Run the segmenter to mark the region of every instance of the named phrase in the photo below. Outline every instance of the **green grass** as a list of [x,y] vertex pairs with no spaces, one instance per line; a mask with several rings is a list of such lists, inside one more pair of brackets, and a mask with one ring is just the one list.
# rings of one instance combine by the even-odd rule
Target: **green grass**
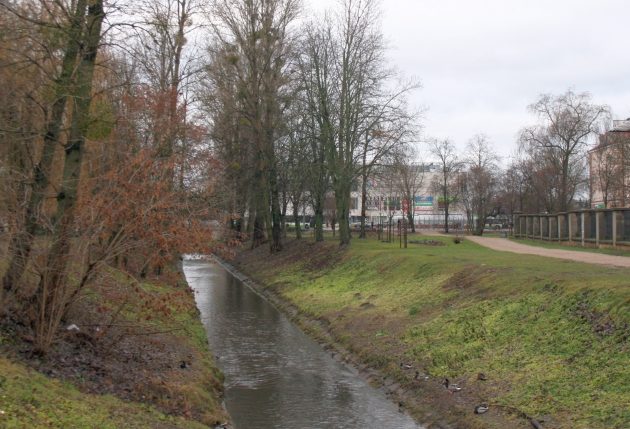
[[313,317],[328,319],[339,337],[369,360],[385,364],[394,359],[407,359],[437,378],[447,376],[457,380],[474,380],[478,372],[485,372],[493,382],[483,385],[484,400],[520,409],[530,415],[552,414],[560,423],[557,427],[577,429],[630,428],[630,270],[596,266],[561,260],[493,251],[467,241],[455,245],[450,237],[430,237],[443,242],[444,246],[409,245],[409,249],[399,249],[398,245],[355,239],[341,261],[318,270],[311,269],[308,261],[301,260],[278,267],[271,265],[258,273],[266,283],[277,287],[283,295]]
[[176,417],[168,416],[147,405],[126,402],[109,395],[100,396],[81,393],[70,384],[50,379],[19,364],[0,357],[0,425],[3,429],[58,428],[97,429],[140,428],[203,428],[208,427],[195,422]]

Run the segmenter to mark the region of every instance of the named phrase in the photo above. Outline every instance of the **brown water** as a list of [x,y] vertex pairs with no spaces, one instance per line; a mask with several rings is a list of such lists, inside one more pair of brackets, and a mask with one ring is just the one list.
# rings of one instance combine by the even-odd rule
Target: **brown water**
[[336,361],[315,342],[304,334],[273,306],[216,263],[188,259],[183,265],[187,280],[194,291],[211,347],[225,376],[225,402],[236,429],[256,429],[375,428],[422,429],[410,417],[399,412],[397,405],[388,400],[383,392],[370,386],[352,369]]

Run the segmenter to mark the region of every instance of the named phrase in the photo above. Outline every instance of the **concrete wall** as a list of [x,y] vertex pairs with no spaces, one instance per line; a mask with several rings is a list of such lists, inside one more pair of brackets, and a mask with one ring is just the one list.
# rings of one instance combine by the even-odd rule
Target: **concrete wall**
[[614,209],[593,209],[554,214],[530,214],[514,213],[514,228],[513,233],[514,237],[535,239],[549,241],[574,242],[586,245],[630,246],[630,208],[618,208]]

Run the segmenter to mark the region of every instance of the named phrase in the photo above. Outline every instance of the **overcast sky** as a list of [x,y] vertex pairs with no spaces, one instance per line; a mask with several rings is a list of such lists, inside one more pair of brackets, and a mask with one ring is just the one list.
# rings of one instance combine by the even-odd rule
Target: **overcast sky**
[[[506,157],[515,151],[518,131],[524,126],[536,122],[526,109],[542,93],[561,93],[570,88],[578,92],[589,91],[597,103],[610,105],[615,119],[630,118],[630,0],[381,0],[383,32],[391,47],[389,54],[392,61],[404,75],[417,77],[424,87],[412,96],[413,105],[428,107],[424,120],[426,136],[452,139],[462,149],[470,137],[478,133],[487,134],[501,155]],[[334,5],[335,0],[305,0],[311,9],[320,10],[327,5]]]

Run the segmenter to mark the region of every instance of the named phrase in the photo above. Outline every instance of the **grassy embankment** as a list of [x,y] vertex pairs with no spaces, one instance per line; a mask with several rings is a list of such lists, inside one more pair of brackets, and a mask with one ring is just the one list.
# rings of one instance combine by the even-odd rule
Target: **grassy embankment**
[[168,416],[158,411],[153,407],[137,403],[128,403],[110,395],[94,395],[82,393],[72,384],[51,379],[16,362],[0,357],[0,428],[97,428],[101,429],[134,428],[207,428],[207,426],[179,417]]
[[[98,323],[107,331],[102,338],[96,338],[95,332],[82,328],[89,335],[75,338],[68,332],[51,354],[42,360],[28,358],[19,352],[28,345],[10,332],[0,333],[0,428],[204,428],[228,420],[220,403],[222,376],[214,364],[208,348],[206,336],[190,291],[174,276],[166,283],[155,281],[137,284],[128,280],[122,273],[112,271],[107,278],[88,290],[70,317],[79,324]],[[31,367],[57,374],[55,379],[47,376]],[[180,358],[187,361],[186,369],[180,368]]]
[[[408,249],[399,249],[398,245],[354,239],[349,250],[339,252],[335,242],[291,244],[284,254],[270,257],[264,251],[244,252],[239,265],[243,270],[296,306],[311,318],[325,321],[336,340],[366,363],[397,379],[408,391],[427,396],[427,392],[413,380],[413,371],[400,370],[400,363],[404,362],[432,377],[425,383],[436,391],[443,376],[463,385],[462,393],[436,397],[450,407],[461,411],[472,427],[507,427],[491,423],[493,410],[507,410],[513,415],[525,414],[545,420],[545,427],[580,429],[630,428],[630,271],[545,258],[492,251],[468,241],[458,244],[445,237],[429,237],[442,242],[443,246],[410,244]],[[489,401],[492,411],[486,415],[475,416],[470,405]],[[479,372],[487,375],[487,381],[477,381]]]

